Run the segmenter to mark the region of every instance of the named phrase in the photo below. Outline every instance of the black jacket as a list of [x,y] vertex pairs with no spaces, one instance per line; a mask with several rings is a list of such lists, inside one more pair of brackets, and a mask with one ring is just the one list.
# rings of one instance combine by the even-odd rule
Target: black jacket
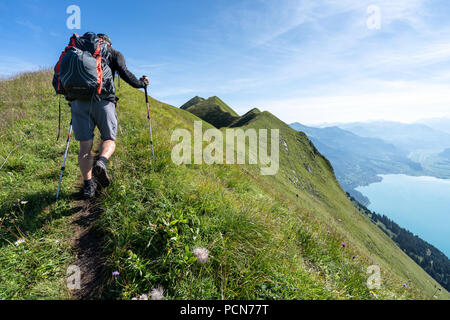
[[[121,52],[114,49],[108,45],[108,53],[105,58],[105,61],[110,68],[112,73],[113,80],[117,72],[121,78],[130,85],[135,88],[145,88],[145,83],[139,79],[138,79],[127,69],[124,57]],[[108,100],[112,102],[118,101],[117,96],[116,98],[115,93],[107,94],[103,93],[100,95],[100,99]]]
[[124,57],[121,52],[114,49],[110,46],[108,46],[110,53],[109,57],[107,59],[107,63],[111,70],[114,78],[116,71],[122,79],[130,85],[135,88],[145,88],[145,83],[137,78],[127,69]]

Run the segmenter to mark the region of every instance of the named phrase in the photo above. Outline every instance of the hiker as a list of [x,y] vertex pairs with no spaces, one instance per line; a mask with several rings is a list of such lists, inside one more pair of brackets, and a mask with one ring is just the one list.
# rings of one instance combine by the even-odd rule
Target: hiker
[[[72,87],[72,95],[67,94],[66,99],[70,101],[73,128],[76,140],[80,142],[80,149],[78,159],[81,172],[84,180],[83,195],[85,199],[93,199],[97,188],[97,182],[103,187],[107,187],[111,182],[106,166],[116,147],[115,142],[117,134],[117,121],[116,106],[118,99],[115,95],[114,80],[116,71],[121,78],[134,88],[145,88],[150,84],[146,75],[138,79],[127,69],[123,55],[112,47],[111,39],[104,34],[87,33],[81,37],[74,35],[71,39],[69,54],[79,54],[75,57],[89,66],[84,57],[73,48],[78,48],[76,41],[80,42],[80,46],[97,48],[96,52],[86,59],[98,58],[97,65],[92,67],[98,72],[99,60],[102,64],[101,74],[98,78],[100,82],[98,92],[89,97],[83,99],[77,98],[76,87]],[[58,93],[67,93],[64,85],[65,75],[59,75],[60,65],[65,53],[64,51],[55,70],[54,86]],[[91,153],[93,145],[94,131],[96,125],[101,133],[100,158],[94,163]],[[70,65],[69,70],[77,70]],[[60,82],[64,88],[60,89]]]

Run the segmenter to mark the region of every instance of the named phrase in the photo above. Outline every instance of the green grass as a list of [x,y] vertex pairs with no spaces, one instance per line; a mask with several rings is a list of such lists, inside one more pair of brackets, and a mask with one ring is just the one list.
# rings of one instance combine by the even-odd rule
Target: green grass
[[[280,173],[274,177],[255,177],[272,188],[288,202],[309,212],[314,226],[318,227],[322,235],[329,229],[348,244],[357,260],[366,266],[377,263],[381,265],[383,286],[393,291],[385,296],[393,298],[398,294],[403,294],[403,290],[396,290],[402,283],[406,283],[417,291],[411,296],[431,298],[436,291],[436,287],[442,287],[400,249],[396,246],[394,242],[366,217],[357,210],[348,199],[334,176],[329,161],[320,154],[311,143],[304,133],[297,132],[267,112],[263,112],[251,121],[248,127],[257,128],[279,128],[281,137],[289,147],[285,148],[280,143]],[[449,298],[448,293],[444,288],[442,298]]]
[[[257,113],[246,125],[255,128],[279,128],[287,147],[280,143],[281,164],[277,176],[260,176],[258,166],[236,165],[174,165],[171,160],[171,135],[174,129],[184,128],[191,131],[197,117],[188,112],[151,99],[152,128],[157,160],[152,161],[143,93],[123,84],[118,93],[120,100],[118,112],[120,126],[117,150],[110,163],[110,171],[114,178],[114,184],[104,191],[100,198],[103,211],[96,225],[105,233],[106,277],[101,298],[130,299],[159,286],[164,287],[166,299],[375,299],[366,286],[366,267],[379,262],[382,272],[382,289],[374,290],[378,299],[429,299],[436,283],[374,225],[351,205],[336,180],[329,162],[318,153],[305,135],[296,132],[267,112]],[[0,82],[0,111],[9,115],[5,123],[0,125],[1,144],[0,155],[5,156],[17,143],[19,136],[39,115],[43,115],[22,147],[14,152],[0,173],[1,219],[2,240],[0,270],[9,270],[0,277],[0,299],[68,298],[69,294],[65,288],[65,270],[75,259],[71,245],[71,215],[76,205],[72,195],[76,192],[79,175],[76,164],[77,142],[71,145],[67,171],[64,180],[62,201],[55,204],[53,198],[65,142],[54,143],[57,103],[50,85],[51,73],[44,72],[25,75],[12,81]],[[208,248],[210,255],[206,264],[200,264],[192,253],[196,247]],[[28,241],[16,247],[13,242],[17,240],[17,227]],[[204,121],[203,130],[213,127]],[[341,245],[342,240],[349,244],[345,249]],[[120,271],[120,276],[113,276],[112,271]],[[28,87],[24,94],[22,86],[25,82]],[[67,111],[63,123],[69,122]],[[406,281],[409,289],[401,287]],[[29,201],[22,205],[19,200]]]
[[0,264],[2,271],[0,278],[0,299],[65,299],[70,297],[69,293],[65,288],[65,281],[66,270],[65,266],[70,264],[73,259],[73,253],[69,242],[64,240],[70,239],[70,231],[67,219],[61,219],[46,226],[45,230],[33,233],[26,233],[25,242],[18,245],[11,244],[1,247]]
[[[79,178],[75,162],[77,148],[75,144],[71,145],[66,174],[63,183],[63,197],[60,202],[54,203],[65,138],[56,143],[56,138],[58,101],[49,82],[50,71],[31,74],[24,74],[15,79],[0,82],[0,163],[3,163],[7,155],[20,143],[19,147],[12,153],[0,172],[0,270],[0,299],[47,299],[68,298],[69,294],[65,285],[65,275],[67,266],[74,260],[72,249],[70,245],[72,227],[70,223],[73,211],[73,202],[69,195],[75,192],[74,182]],[[63,130],[67,133],[68,114],[64,109]],[[13,244],[20,239],[26,240],[18,245]]]
[[192,98],[187,102],[180,107],[180,108],[184,110],[190,107],[203,101],[205,101],[205,99],[201,97],[197,96],[196,96]]
[[194,98],[187,102],[186,106],[196,101],[200,101],[186,108],[186,111],[188,111],[218,128],[224,127],[228,126],[239,118],[239,115],[219,98],[214,96],[202,101]]

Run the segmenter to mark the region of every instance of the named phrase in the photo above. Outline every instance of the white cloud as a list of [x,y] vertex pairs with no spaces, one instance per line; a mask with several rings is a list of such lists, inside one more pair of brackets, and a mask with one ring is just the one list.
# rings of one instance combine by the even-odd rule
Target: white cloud
[[[403,48],[399,49],[392,49],[387,52],[385,50],[382,54],[378,54],[378,64],[386,67],[391,66],[395,67],[402,66],[418,67],[448,61],[450,61],[450,43],[438,39],[436,40],[430,40],[426,43],[419,42],[421,43],[404,44]],[[439,33],[444,37],[443,33]]]
[[[311,123],[384,119],[410,122],[425,117],[450,116],[450,96],[447,84],[441,84],[450,76],[450,65],[442,65],[450,60],[450,45],[444,41],[450,33],[445,24],[437,30],[429,26],[429,0],[327,0],[323,1],[294,1],[272,2],[262,1],[263,9],[254,10],[250,3],[245,1],[240,6],[231,8],[226,14],[227,22],[233,25],[232,32],[260,47],[265,57],[266,65],[260,65],[261,72],[241,75],[243,79],[257,79],[253,81],[229,80],[215,89],[230,93],[239,91],[241,98],[234,98],[236,110],[245,111],[250,105],[267,109],[286,121],[297,121]],[[368,30],[366,23],[368,5],[377,5],[381,8],[382,28],[378,31]],[[252,51],[240,61],[253,62],[257,68],[263,60]],[[241,96],[250,90],[254,92],[259,89],[263,97],[258,102]],[[300,27],[307,24],[312,33],[310,41],[303,41],[308,35],[302,34],[305,29]],[[292,41],[296,34],[302,40]]]
[[[246,38],[253,45],[264,45],[307,23],[316,23],[319,27],[324,20],[344,14],[352,15],[352,28],[356,28],[354,34],[357,38],[358,33],[366,33],[367,8],[371,5],[377,5],[381,10],[382,28],[387,28],[396,21],[402,21],[417,29],[424,27],[423,17],[427,15],[426,0],[324,0],[320,1],[300,0],[269,1],[259,0],[247,0],[230,7],[221,14],[221,21],[224,26],[229,26],[229,30],[239,37]],[[341,26],[335,24],[333,28],[339,30]],[[345,24],[349,21],[340,21]]]

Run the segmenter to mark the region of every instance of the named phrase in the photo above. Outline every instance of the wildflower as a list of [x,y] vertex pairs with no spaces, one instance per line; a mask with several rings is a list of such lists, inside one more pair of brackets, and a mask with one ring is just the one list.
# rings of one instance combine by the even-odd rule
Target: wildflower
[[148,296],[146,294],[142,294],[138,299],[139,300],[148,300]]
[[331,233],[330,230],[325,231],[329,234]]
[[135,171],[137,169],[133,168],[132,167],[132,171]]
[[408,285],[405,283],[401,285],[405,288],[408,288]]
[[25,240],[24,239],[21,239],[17,240],[14,244],[16,245],[14,246],[19,246],[20,244],[25,242]]
[[204,248],[195,248],[193,251],[193,253],[197,258],[198,263],[202,264],[206,263],[208,259],[209,253],[208,249]]
[[370,293],[373,297],[377,298],[377,296],[374,291],[370,291]]
[[117,271],[116,271],[112,272],[112,274],[113,276],[117,276],[121,274]]
[[344,247],[344,248],[348,245],[344,242],[341,243],[342,247]]
[[152,300],[164,300],[164,291],[162,287],[163,286],[158,286],[157,288],[153,288],[150,293],[151,299]]

